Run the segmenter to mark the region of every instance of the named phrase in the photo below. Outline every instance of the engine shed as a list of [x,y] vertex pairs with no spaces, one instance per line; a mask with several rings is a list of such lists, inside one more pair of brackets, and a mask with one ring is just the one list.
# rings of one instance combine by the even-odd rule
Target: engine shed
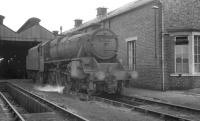
[[27,20],[20,28],[17,32],[14,31],[5,25],[3,24],[4,16],[0,15],[0,78],[26,78],[26,56],[28,52],[28,49],[38,44],[38,43],[53,39],[54,39],[54,34],[43,27],[39,24],[40,20],[40,19],[34,17]]

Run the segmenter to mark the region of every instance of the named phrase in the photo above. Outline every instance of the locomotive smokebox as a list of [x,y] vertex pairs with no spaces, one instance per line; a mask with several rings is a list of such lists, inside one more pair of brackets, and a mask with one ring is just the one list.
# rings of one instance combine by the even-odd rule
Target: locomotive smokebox
[[118,41],[117,37],[111,30],[105,29],[100,29],[96,31],[92,34],[92,35],[91,39],[89,40],[91,40],[89,45],[90,51],[91,54],[100,59],[105,60],[110,59],[116,56],[118,48]]

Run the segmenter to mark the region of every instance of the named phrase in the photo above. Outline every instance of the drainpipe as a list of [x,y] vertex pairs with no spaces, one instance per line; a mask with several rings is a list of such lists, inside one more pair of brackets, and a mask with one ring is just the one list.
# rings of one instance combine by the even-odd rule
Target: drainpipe
[[164,25],[164,11],[162,6],[161,9],[161,13],[162,17],[161,18],[162,22],[161,20],[162,24],[162,28],[161,32],[162,40],[161,39],[162,47],[162,57],[161,55],[162,59],[162,91],[165,91],[165,70],[164,69],[165,65],[163,64],[165,64],[165,60],[163,59],[165,59],[164,54],[164,30],[165,32]]
[[159,8],[159,7],[155,5],[151,8],[154,9],[154,25],[155,29],[154,33],[155,41],[155,57],[157,60],[157,11]]
[[[161,23],[162,21],[161,35],[162,36],[161,39],[161,44],[162,42],[161,47],[161,52],[162,50],[161,54],[162,68],[162,91],[165,91],[165,73],[164,69],[165,65],[164,66],[165,61],[164,60],[164,12],[162,6],[161,9]],[[158,9],[160,8],[156,5],[155,5],[152,7],[155,11],[156,14],[156,9]],[[156,20],[155,22],[155,32],[156,30]],[[159,1],[160,3],[162,2],[160,1]],[[156,32],[154,33],[156,34]],[[156,39],[156,35],[155,36]]]
[[[164,54],[164,29],[165,31],[164,26],[164,14],[163,7],[161,7],[161,24],[162,22],[161,27],[162,27],[161,30],[161,54],[162,68],[162,91],[165,91],[165,68],[164,70],[165,65],[163,64],[165,64],[165,60],[163,59],[165,59]],[[154,8],[152,9],[159,9],[160,10],[158,6],[156,5],[152,7]],[[161,1],[158,2],[163,3]]]

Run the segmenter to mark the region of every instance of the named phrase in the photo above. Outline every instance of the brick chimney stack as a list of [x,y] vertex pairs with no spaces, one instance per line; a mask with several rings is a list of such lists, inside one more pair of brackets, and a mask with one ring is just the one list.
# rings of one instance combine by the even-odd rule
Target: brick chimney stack
[[3,24],[3,21],[5,17],[1,15],[0,16],[0,24]]
[[80,19],[76,19],[74,20],[75,22],[74,27],[80,27],[78,26],[82,25],[82,20]]
[[107,8],[103,7],[98,7],[97,10],[97,17],[102,17],[106,15],[107,13]]

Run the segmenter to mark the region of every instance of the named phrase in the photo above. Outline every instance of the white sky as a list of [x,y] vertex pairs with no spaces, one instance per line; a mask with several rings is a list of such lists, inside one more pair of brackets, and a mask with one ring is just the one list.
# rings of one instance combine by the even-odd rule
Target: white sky
[[108,12],[109,12],[130,2],[134,1],[136,0],[0,0],[0,15],[1,15],[5,16],[4,23],[7,26],[16,32],[29,18],[33,17],[37,17],[41,20],[40,25],[44,26],[46,28],[51,31],[55,30],[59,30],[60,26],[63,26],[63,31],[73,28],[74,24],[74,19],[79,18],[83,20],[83,22],[85,22],[92,19],[96,17],[96,8],[99,7],[104,7],[108,8]]

